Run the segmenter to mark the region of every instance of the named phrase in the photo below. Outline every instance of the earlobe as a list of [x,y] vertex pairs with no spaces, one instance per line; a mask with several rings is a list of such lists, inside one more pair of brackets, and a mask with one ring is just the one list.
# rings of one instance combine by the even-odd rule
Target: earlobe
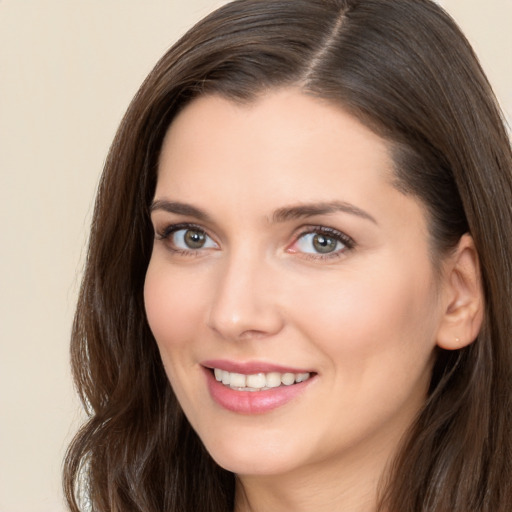
[[482,325],[484,312],[484,299],[479,260],[473,239],[469,234],[465,234],[461,238],[453,255],[448,258],[445,277],[445,283],[443,293],[443,316],[438,330],[437,345],[445,350],[455,350],[471,344],[476,338]]

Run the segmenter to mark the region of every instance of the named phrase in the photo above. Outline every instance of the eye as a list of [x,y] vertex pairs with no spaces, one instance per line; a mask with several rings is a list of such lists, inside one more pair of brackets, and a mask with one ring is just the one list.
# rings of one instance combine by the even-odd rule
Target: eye
[[172,225],[166,228],[163,232],[159,234],[159,238],[166,241],[172,250],[184,252],[197,251],[203,249],[218,248],[217,244],[205,231],[198,227],[194,226]]
[[179,229],[173,232],[170,238],[175,246],[180,249],[190,249],[194,250],[206,248],[215,248],[216,246],[215,242],[203,231],[195,228],[189,228],[185,229]]
[[343,233],[332,228],[322,227],[312,228],[307,232],[300,235],[289,250],[292,252],[300,252],[309,255],[320,257],[326,257],[340,255],[355,245],[352,239]]
[[300,237],[297,242],[297,247],[301,252],[310,253],[328,254],[344,248],[343,243],[331,236],[321,233],[308,233]]

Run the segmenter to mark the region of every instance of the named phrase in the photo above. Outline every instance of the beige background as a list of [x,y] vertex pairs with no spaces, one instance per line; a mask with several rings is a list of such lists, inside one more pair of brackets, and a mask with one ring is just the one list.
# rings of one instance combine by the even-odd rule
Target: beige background
[[[79,408],[73,393],[68,367],[68,340],[75,299],[80,276],[95,188],[108,147],[120,118],[138,86],[157,59],[187,27],[223,1],[195,0],[0,0],[0,404],[0,512],[47,512],[64,510],[60,485],[60,467],[66,444],[79,422]],[[443,4],[461,25],[476,48],[507,113],[512,119],[512,31],[512,0],[489,0],[482,9],[482,0],[444,0]]]

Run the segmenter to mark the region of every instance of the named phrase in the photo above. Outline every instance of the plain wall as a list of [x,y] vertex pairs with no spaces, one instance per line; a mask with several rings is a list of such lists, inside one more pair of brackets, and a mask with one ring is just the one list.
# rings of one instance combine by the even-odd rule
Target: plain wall
[[[74,306],[83,263],[94,193],[106,154],[116,128],[132,96],[157,59],[192,23],[224,1],[203,0],[0,0],[0,213],[1,217],[0,296],[0,512],[57,512],[65,510],[60,485],[61,462],[66,446],[80,421],[80,409],[73,391],[68,364],[68,341]],[[479,0],[446,0],[442,3],[461,25],[476,49],[507,114],[512,120],[512,0],[491,0],[484,4]]]

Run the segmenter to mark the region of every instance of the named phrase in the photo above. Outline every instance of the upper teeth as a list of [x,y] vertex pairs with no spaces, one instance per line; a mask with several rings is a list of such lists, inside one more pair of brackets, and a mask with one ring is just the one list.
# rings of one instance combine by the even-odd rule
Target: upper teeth
[[232,388],[248,390],[261,390],[273,388],[283,385],[290,385],[305,381],[310,377],[310,373],[281,373],[277,372],[261,373],[247,375],[238,373],[234,373],[215,368],[214,372],[216,380]]

